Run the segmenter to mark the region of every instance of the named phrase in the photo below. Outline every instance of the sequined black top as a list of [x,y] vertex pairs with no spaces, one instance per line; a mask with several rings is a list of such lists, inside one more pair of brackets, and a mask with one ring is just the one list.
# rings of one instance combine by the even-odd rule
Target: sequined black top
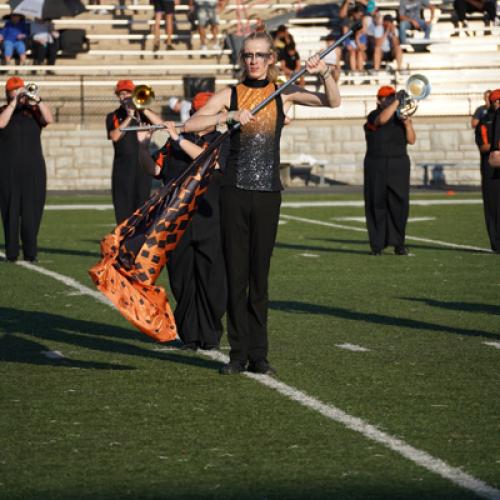
[[[256,115],[256,120],[242,127],[231,135],[230,151],[223,184],[234,186],[241,189],[253,191],[278,191],[282,190],[279,171],[280,159],[280,139],[284,121],[283,103],[279,95]],[[252,80],[248,79],[232,88],[230,110],[247,109],[252,109],[275,91],[277,86],[267,80]]]

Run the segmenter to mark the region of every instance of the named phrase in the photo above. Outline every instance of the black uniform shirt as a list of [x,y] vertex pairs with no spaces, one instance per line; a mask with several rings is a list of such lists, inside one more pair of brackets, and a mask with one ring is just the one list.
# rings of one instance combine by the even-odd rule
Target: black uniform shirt
[[383,109],[379,108],[370,113],[364,126],[367,149],[366,155],[373,157],[398,157],[407,155],[407,145],[406,130],[401,120],[394,114],[392,118],[384,125],[376,125],[375,123],[377,118]]
[[[179,144],[172,140],[168,140],[163,147],[154,153],[153,158],[161,170],[158,177],[165,184],[181,175],[193,161],[182,149]],[[220,134],[219,132],[212,132],[203,136],[199,136],[195,134],[182,134],[186,139],[202,147],[205,144],[209,144],[215,140]],[[229,143],[227,139],[220,145],[218,162],[221,170],[223,170],[226,162],[229,151]]]
[[[113,141],[113,144],[116,158],[138,154],[138,141],[136,132],[130,131],[132,132],[125,132],[122,138],[116,142]],[[119,127],[120,124],[126,119],[128,115],[127,110],[121,106],[112,112],[108,114],[106,118],[106,127],[109,140],[110,138],[110,132]],[[143,113],[140,113],[140,121],[143,123],[149,124],[150,122]],[[138,125],[133,120],[130,126]]]
[[[493,135],[493,124],[495,113],[493,110],[490,110],[481,117],[479,122],[475,129],[475,141],[477,146],[480,147],[486,145],[491,145],[493,140],[492,133]],[[481,152],[481,154],[489,154],[489,151],[486,153]]]

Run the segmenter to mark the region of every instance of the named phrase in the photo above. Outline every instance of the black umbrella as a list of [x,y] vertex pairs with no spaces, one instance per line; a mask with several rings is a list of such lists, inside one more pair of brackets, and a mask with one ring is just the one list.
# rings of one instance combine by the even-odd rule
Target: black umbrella
[[55,19],[63,17],[70,17],[75,16],[86,10],[81,0],[9,0],[9,4],[13,12],[13,13],[23,15],[28,18],[51,19]]

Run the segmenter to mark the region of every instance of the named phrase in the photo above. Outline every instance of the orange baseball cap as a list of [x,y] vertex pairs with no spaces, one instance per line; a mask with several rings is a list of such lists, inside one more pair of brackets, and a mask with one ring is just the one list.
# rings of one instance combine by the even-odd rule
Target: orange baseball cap
[[23,79],[19,77],[15,76],[10,78],[6,81],[5,90],[8,92],[24,87],[25,83]]
[[390,86],[383,86],[381,87],[380,87],[377,93],[377,98],[382,98],[387,97],[393,95],[395,95],[396,91],[394,87]]
[[133,92],[135,88],[135,84],[130,80],[119,80],[116,84],[115,89],[115,93],[117,94],[122,91],[128,91]]
[[491,104],[497,100],[500,100],[500,89],[496,89],[492,91],[491,91],[489,95],[489,100]]
[[195,112],[196,111],[203,107],[214,94],[215,93],[209,92],[198,92],[194,97],[192,103],[192,108]]

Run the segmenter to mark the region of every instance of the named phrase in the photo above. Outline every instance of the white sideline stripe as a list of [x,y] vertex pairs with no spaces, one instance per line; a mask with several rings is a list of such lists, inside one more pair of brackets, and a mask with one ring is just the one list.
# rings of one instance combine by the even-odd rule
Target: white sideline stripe
[[[29,270],[37,272],[41,274],[52,278],[64,284],[69,287],[73,288],[83,295],[88,295],[94,298],[104,304],[114,308],[114,305],[105,297],[100,293],[86,286],[79,283],[79,282],[72,278],[44,268],[40,266],[24,261],[19,261],[15,264]],[[4,253],[0,252],[0,257],[4,258],[6,257]]]
[[[280,217],[301,222],[312,224],[319,225],[341,229],[366,233],[368,231],[364,228],[344,225],[312,219],[310,219],[284,214],[280,214]],[[443,241],[411,236],[407,235],[405,239],[410,240],[434,244],[439,246],[443,246],[451,248],[473,250],[482,252],[491,253],[491,249],[467,245],[456,244]]]
[[361,346],[348,343],[343,343],[345,344],[336,344],[336,347],[347,350],[355,352],[369,352],[370,350],[366,348]]
[[42,354],[49,359],[58,360],[65,359],[65,356],[59,351],[41,351],[41,355]]
[[[259,375],[245,372],[244,375],[272,389],[294,401],[321,414],[327,418],[343,425],[349,429],[358,432],[367,438],[377,442],[401,455],[411,461],[463,488],[472,491],[479,496],[491,500],[500,500],[500,491],[494,488],[457,468],[451,467],[445,462],[432,456],[425,452],[413,447],[401,440],[381,431],[374,426],[356,417],[350,415],[332,405],[328,405],[293,387],[265,375]],[[30,270],[35,271],[55,279],[67,285],[95,298],[100,302],[113,308],[113,304],[101,295],[71,278],[63,275],[26,262],[20,262],[16,264]],[[205,351],[203,355],[217,361],[227,363],[230,358],[219,352]],[[1,256],[5,257],[1,252]]]
[[[297,202],[283,202],[281,205],[282,208],[296,208],[329,207],[364,207],[364,200],[358,200],[356,201],[319,201]],[[410,200],[410,206],[455,205],[475,205],[483,203],[481,199],[430,199],[428,200]]]
[[[281,204],[282,208],[302,208],[325,207],[364,207],[364,201],[315,201],[310,202],[284,202]],[[113,209],[113,204],[46,204],[44,210],[109,210]],[[481,199],[445,200],[434,200],[411,200],[409,205],[422,206],[445,205],[475,205],[483,203]]]
[[[361,419],[350,415],[332,405],[326,404],[295,388],[266,375],[259,375],[244,371],[244,375],[248,377],[294,401],[321,414],[327,418],[336,422],[396,452],[411,461],[465,489],[469,490],[484,498],[491,500],[500,500],[500,491],[494,488],[457,468],[453,467],[423,451],[413,447],[405,442],[382,431]],[[227,363],[230,359],[222,353],[207,350],[203,355],[217,361]]]
[[[334,217],[330,219],[332,220],[348,222],[350,221],[355,222],[361,222],[365,224],[366,220],[365,216],[346,216],[344,217]],[[407,222],[417,222],[432,221],[436,219],[435,217],[409,217]]]
[[497,349],[500,349],[500,342],[484,342],[482,343],[488,346],[491,346]]

